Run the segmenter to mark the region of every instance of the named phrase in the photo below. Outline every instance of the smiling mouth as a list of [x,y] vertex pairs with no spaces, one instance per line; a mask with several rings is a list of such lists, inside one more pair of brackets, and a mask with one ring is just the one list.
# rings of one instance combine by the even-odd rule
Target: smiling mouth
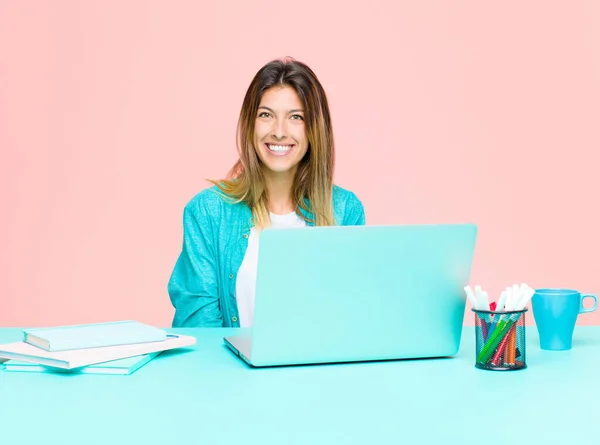
[[269,150],[270,151],[277,154],[284,154],[290,151],[293,146],[293,144],[273,144],[267,143],[266,145]]

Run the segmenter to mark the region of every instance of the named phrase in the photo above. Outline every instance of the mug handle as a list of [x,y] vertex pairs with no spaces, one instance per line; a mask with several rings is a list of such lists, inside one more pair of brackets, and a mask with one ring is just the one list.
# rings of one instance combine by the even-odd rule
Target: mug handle
[[[598,305],[598,300],[596,295],[590,294],[584,294],[583,296],[582,294],[581,302],[580,313],[584,313],[591,312],[597,309]],[[585,299],[586,298],[593,298],[594,302],[594,306],[588,309],[584,308],[583,303]]]

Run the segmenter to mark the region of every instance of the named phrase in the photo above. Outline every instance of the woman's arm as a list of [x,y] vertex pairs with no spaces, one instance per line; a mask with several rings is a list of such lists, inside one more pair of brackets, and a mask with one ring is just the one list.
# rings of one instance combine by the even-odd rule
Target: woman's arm
[[197,198],[189,202],[184,209],[183,222],[183,246],[169,281],[168,288],[170,299],[175,309],[175,315],[173,321],[173,327],[222,327],[222,316],[219,304],[218,291],[218,270],[217,247],[214,243],[213,231],[216,227],[205,205]]

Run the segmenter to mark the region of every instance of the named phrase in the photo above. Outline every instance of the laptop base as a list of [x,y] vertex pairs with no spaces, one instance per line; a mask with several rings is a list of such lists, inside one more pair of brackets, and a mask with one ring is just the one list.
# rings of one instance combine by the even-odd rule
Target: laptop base
[[251,355],[251,351],[252,337],[250,332],[246,334],[224,337],[224,341],[227,347],[233,351],[237,355],[248,364],[252,365],[250,357]]

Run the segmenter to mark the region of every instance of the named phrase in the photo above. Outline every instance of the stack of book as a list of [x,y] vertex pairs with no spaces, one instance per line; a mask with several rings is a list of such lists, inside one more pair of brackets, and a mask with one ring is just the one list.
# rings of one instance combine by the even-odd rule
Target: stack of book
[[22,371],[76,373],[95,374],[131,374],[146,364],[163,351],[194,345],[197,340],[191,336],[170,334],[161,329],[135,321],[126,321],[29,329],[23,329],[23,341],[0,345],[0,363],[5,358],[4,371]]

